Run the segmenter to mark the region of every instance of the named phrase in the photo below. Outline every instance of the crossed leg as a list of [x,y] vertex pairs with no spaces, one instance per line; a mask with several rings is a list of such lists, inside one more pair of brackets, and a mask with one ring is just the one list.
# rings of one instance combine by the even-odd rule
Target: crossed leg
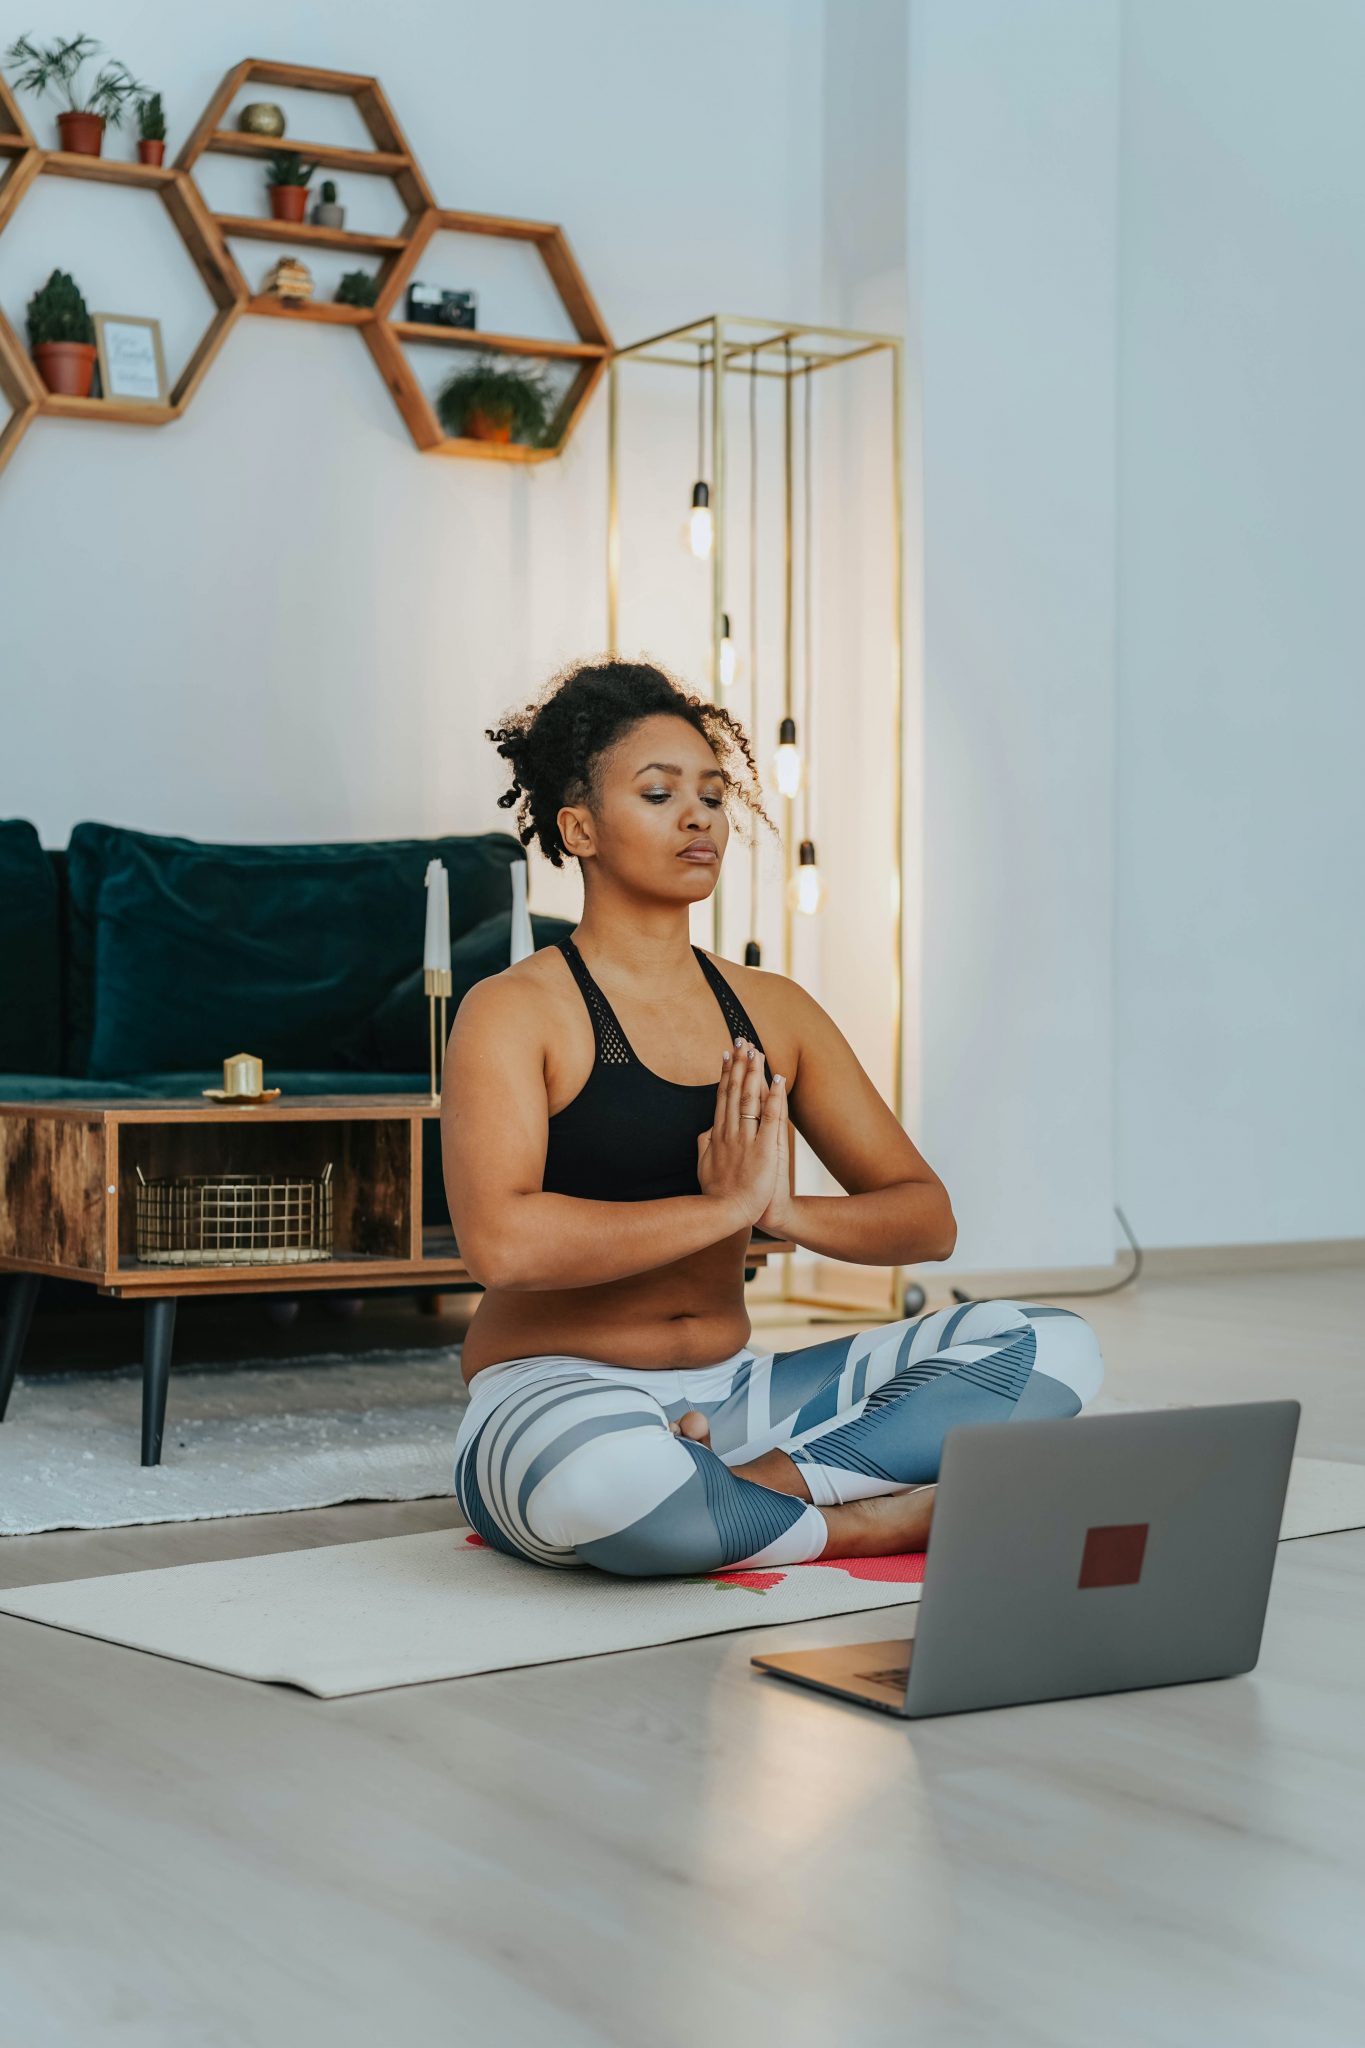
[[584,1563],[624,1576],[680,1575],[732,1564],[787,1563],[921,1547],[927,1535],[942,1444],[950,1428],[974,1422],[1075,1414],[1099,1387],[1103,1367],[1094,1334],[1082,1318],[1060,1308],[995,1300],[975,1303],[780,1354],[741,1353],[717,1396],[713,1369],[666,1378],[706,1385],[715,1398],[660,1400],[644,1374],[591,1377],[566,1358],[557,1376],[511,1394],[460,1453],[455,1489],[472,1524],[496,1547],[552,1564]]

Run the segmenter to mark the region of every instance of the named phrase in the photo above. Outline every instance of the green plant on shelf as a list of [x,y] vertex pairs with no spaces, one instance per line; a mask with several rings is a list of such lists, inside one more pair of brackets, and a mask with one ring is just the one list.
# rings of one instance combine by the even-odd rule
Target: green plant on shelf
[[340,279],[335,292],[335,299],[337,303],[362,307],[373,307],[377,302],[379,290],[379,279],[372,273],[359,269],[346,271]]
[[140,138],[145,141],[164,141],[166,137],[166,124],[161,94],[156,92],[138,100],[136,108]]
[[27,325],[31,349],[52,343],[92,344],[94,339],[93,325],[84,299],[70,274],[54,269],[46,283],[32,296],[27,307]]
[[130,100],[147,91],[120,60],[112,60],[101,68],[91,84],[85,84],[80,76],[87,61],[102,53],[102,45],[83,32],[69,39],[59,39],[44,48],[26,34],[18,37],[6,52],[6,62],[13,68],[16,87],[41,97],[52,93],[64,100],[63,113],[91,115],[114,127],[119,126]]
[[299,153],[295,151],[271,152],[266,178],[267,186],[308,187],[317,168],[316,162],[309,164],[304,162]]
[[450,437],[514,442],[531,447],[545,446],[553,417],[554,395],[544,369],[525,364],[510,365],[485,357],[453,373],[436,396],[435,406],[440,423]]

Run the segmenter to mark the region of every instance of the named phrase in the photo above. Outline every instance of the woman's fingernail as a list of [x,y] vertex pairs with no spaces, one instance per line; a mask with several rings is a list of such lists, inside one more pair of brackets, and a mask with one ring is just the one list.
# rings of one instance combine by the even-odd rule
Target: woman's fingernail
[[743,1039],[737,1037],[734,1042],[735,1049],[742,1050],[745,1043]]
[[774,1086],[781,1087],[785,1085],[784,1078],[781,1074],[774,1075]]
[[728,1064],[732,1058],[732,1052],[728,1048],[723,1054],[723,1064]]

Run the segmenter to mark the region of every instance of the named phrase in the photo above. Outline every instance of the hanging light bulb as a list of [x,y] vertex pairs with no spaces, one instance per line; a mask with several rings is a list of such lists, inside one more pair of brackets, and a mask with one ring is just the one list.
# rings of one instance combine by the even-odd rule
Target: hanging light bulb
[[712,550],[714,535],[713,515],[710,508],[708,484],[699,480],[692,490],[692,506],[688,526],[688,545],[693,556],[699,559],[709,558]]
[[774,775],[779,791],[784,798],[794,799],[801,788],[802,772],[802,757],[798,746],[795,721],[788,716],[782,720],[779,729],[779,742],[774,758]]
[[698,343],[697,435],[696,480],[692,491],[691,508],[686,534],[686,544],[694,558],[705,559],[711,555],[714,541],[714,526],[710,503],[709,485],[704,481],[706,438],[706,377],[704,344]]
[[821,909],[824,898],[824,888],[816,858],[816,849],[813,841],[806,839],[800,842],[797,868],[788,886],[788,901],[791,908],[805,915],[814,915]]
[[735,645],[731,635],[731,627],[729,613],[723,613],[719,661],[719,681],[722,689],[728,689],[734,682],[737,671],[737,661]]
[[761,944],[755,939],[751,939],[746,942],[744,954],[744,964],[748,966],[757,967],[761,965]]

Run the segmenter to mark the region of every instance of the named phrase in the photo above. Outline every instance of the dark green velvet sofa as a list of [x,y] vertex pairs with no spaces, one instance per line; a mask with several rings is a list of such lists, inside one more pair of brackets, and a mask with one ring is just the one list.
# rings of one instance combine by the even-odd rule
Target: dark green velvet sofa
[[[212,845],[94,822],[77,824],[65,850],[45,851],[31,823],[0,820],[0,1101],[191,1096],[222,1081],[222,1059],[242,1050],[263,1058],[267,1082],[291,1095],[426,1091],[429,1028],[421,975],[427,862],[439,857],[450,875],[453,1006],[473,983],[507,965],[510,947],[511,867],[525,853],[513,835],[497,832],[430,839],[307,845]],[[428,1222],[445,1222],[437,1125],[427,1128]],[[533,917],[536,945],[550,944],[573,928],[564,919]]]

